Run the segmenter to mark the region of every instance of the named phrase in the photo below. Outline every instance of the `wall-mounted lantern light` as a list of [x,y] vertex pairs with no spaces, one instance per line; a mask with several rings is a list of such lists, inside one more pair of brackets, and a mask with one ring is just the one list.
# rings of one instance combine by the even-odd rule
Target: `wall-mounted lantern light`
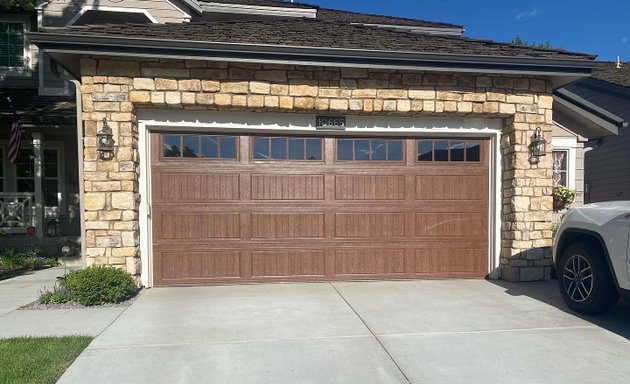
[[530,146],[529,146],[531,157],[532,162],[538,163],[540,157],[546,156],[546,140],[543,138],[541,128],[537,127],[535,132],[532,138]]
[[97,134],[97,149],[100,153],[101,159],[109,159],[113,158],[114,152],[114,146],[115,142],[113,138],[112,130],[107,123],[106,119],[104,117],[103,122],[103,126],[101,130]]

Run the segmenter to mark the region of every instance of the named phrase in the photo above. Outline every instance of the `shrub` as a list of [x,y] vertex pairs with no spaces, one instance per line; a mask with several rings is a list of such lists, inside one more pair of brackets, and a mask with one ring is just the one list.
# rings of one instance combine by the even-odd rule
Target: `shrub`
[[42,293],[39,299],[39,304],[49,304],[66,303],[72,301],[72,297],[67,291],[63,290],[58,290],[56,289],[52,291],[47,291]]
[[62,290],[67,291],[72,300],[86,306],[97,305],[107,303],[119,303],[130,298],[136,293],[137,289],[136,284],[132,276],[122,270],[107,266],[91,266],[85,269],[69,273],[62,282]]
[[24,267],[27,262],[27,257],[26,253],[12,249],[8,249],[0,252],[0,266],[10,269]]

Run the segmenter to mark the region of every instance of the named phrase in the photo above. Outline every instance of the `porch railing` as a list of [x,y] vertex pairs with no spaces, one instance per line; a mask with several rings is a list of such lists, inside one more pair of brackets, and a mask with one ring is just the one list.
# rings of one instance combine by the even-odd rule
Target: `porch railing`
[[9,233],[26,233],[26,227],[34,225],[35,216],[34,193],[0,193],[0,232]]

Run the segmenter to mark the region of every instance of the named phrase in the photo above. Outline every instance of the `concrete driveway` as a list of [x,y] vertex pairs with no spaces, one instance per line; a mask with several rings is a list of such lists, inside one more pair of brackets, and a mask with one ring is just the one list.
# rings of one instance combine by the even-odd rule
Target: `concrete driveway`
[[405,281],[251,285],[184,288],[156,288],[148,290],[108,328],[98,336],[62,377],[60,383],[284,383],[591,383],[617,383],[630,377],[630,305],[622,302],[612,314],[596,318],[581,318],[565,311],[553,282],[517,284],[479,280],[453,280],[449,281]]

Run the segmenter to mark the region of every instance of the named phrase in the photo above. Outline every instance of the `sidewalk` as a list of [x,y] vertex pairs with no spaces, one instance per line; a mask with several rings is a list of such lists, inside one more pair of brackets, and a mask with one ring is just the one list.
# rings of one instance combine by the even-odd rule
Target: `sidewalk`
[[42,290],[52,287],[56,282],[58,277],[64,274],[64,267],[56,267],[9,279],[0,281],[0,338],[6,338],[30,336],[52,336],[81,335],[96,336],[109,326],[127,307],[94,308],[84,309],[25,310],[19,310],[20,307],[37,300]]

